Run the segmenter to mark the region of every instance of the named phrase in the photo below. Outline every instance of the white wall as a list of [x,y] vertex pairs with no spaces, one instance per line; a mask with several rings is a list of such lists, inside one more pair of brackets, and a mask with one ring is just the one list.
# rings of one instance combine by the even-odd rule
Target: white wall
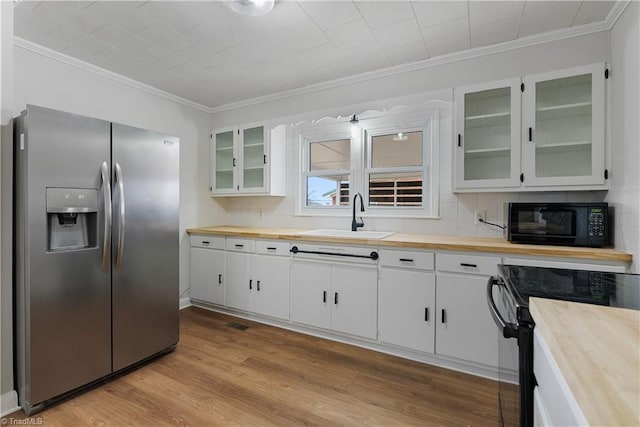
[[10,148],[12,139],[12,127],[10,121],[12,116],[13,98],[13,16],[14,2],[0,1],[0,99],[1,115],[0,124],[1,128],[0,147],[0,189],[2,196],[0,200],[0,344],[1,348],[0,355],[0,416],[17,405],[16,395],[12,393],[13,387],[12,321],[11,232],[12,227],[11,216],[11,169],[12,161]]
[[[370,109],[390,108],[399,104],[416,104],[429,98],[434,92],[457,86],[497,80],[593,63],[609,61],[610,41],[608,32],[593,34],[502,52],[379,78],[235,109],[213,113],[213,128],[271,119],[284,119],[275,121],[294,122],[298,119],[319,119],[329,112],[344,116]],[[485,193],[457,195],[451,194],[451,114],[444,107],[441,112],[440,183],[440,219],[401,219],[365,218],[365,229],[374,230],[472,236],[501,236],[500,232],[485,225],[474,225],[474,211],[487,212],[488,221],[503,222],[503,203],[509,201],[603,201],[605,192],[503,193]],[[226,223],[237,225],[347,228],[351,218],[318,218],[294,216],[295,204],[295,193],[298,177],[295,141],[289,140],[287,150],[287,198],[228,198]]]
[[639,106],[640,94],[640,35],[639,31],[640,7],[639,2],[631,2],[611,32],[611,55],[612,119],[613,164],[611,177],[612,185],[606,200],[616,208],[616,224],[615,231],[617,248],[633,253],[635,261],[632,267],[633,272],[640,273],[640,110]]

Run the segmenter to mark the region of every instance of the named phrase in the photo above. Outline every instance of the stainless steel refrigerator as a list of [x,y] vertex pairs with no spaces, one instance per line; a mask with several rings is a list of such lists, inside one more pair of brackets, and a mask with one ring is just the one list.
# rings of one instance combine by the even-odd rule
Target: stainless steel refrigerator
[[119,124],[29,105],[14,125],[15,191],[15,258],[16,372],[20,406],[29,414],[98,380],[175,348],[179,336],[178,235],[179,195],[179,138]]

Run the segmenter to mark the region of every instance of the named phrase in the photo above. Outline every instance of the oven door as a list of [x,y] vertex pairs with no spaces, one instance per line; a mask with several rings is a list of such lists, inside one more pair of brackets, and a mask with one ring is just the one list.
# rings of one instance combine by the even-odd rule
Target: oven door
[[499,421],[501,426],[521,426],[521,408],[520,404],[521,392],[519,384],[519,357],[517,315],[515,302],[507,290],[505,285],[500,277],[491,277],[487,285],[487,300],[491,314],[498,328],[499,334],[498,348],[499,388]]

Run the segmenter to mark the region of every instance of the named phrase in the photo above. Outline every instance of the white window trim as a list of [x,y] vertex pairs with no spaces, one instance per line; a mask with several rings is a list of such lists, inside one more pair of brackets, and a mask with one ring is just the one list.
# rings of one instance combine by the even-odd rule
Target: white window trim
[[[418,217],[422,218],[437,217],[438,212],[439,186],[437,166],[438,162],[432,159],[439,159],[438,153],[439,139],[439,114],[437,109],[423,111],[419,114],[413,113],[405,114],[396,118],[389,118],[375,119],[363,126],[367,128],[365,134],[366,139],[364,157],[365,167],[363,171],[363,194],[367,208],[370,212],[371,217]],[[386,172],[402,173],[407,172],[421,172],[423,179],[423,187],[422,206],[393,207],[369,206],[369,174],[374,173],[384,173]],[[400,131],[407,133],[420,130],[423,134],[422,166],[382,168],[371,168],[372,137],[376,136],[393,134]]]
[[[297,140],[300,153],[297,180],[298,187],[296,205],[296,215],[307,216],[338,216],[340,217],[349,215],[350,205],[340,206],[316,206],[310,207],[306,205],[307,197],[307,177],[312,176],[323,176],[337,174],[348,175],[350,180],[349,193],[349,198],[352,193],[354,175],[353,164],[353,140],[348,123],[343,119],[338,121],[329,118],[329,123],[310,123],[300,127],[297,132]],[[351,157],[350,162],[352,169],[342,170],[326,170],[315,172],[309,171],[309,166],[310,144],[325,141],[338,140],[341,139],[351,139]]]
[[[344,206],[340,205],[334,206],[329,205],[325,206],[321,205],[310,207],[306,205],[308,192],[308,177],[320,177],[332,175],[345,175],[349,177],[349,197],[350,199],[354,170],[352,169],[330,169],[318,171],[309,171],[310,165],[309,161],[311,144],[328,141],[341,140],[350,140],[350,147],[354,145],[350,133],[338,133],[340,134],[327,135],[306,137],[302,136],[304,145],[302,170],[303,183],[301,184],[303,192],[302,192],[304,208],[311,210],[323,209],[324,210],[348,209],[349,205]],[[353,168],[353,161],[350,156],[350,164]],[[340,197],[340,191],[336,197]]]
[[[360,118],[358,135],[352,137],[348,121],[350,117],[335,119],[327,119],[325,123],[307,123],[296,130],[297,149],[299,149],[295,216],[326,217],[351,217],[352,196],[357,192],[361,193],[365,199],[366,210],[360,215],[364,218],[408,218],[439,219],[439,158],[440,132],[438,108],[432,106],[398,113],[381,113],[371,118]],[[367,175],[370,169],[365,164],[368,160],[367,150],[369,145],[365,140],[365,131],[372,133],[383,129],[387,132],[409,131],[411,129],[423,131],[423,138],[428,137],[428,142],[423,149],[423,182],[430,183],[428,189],[429,193],[426,198],[423,191],[423,207],[386,208],[375,206],[368,206]],[[349,206],[306,206],[307,176],[314,176],[309,174],[308,167],[309,144],[313,142],[351,138],[351,162],[349,196]],[[323,171],[322,175],[330,173],[343,173],[348,171]],[[392,170],[398,171],[399,167]]]

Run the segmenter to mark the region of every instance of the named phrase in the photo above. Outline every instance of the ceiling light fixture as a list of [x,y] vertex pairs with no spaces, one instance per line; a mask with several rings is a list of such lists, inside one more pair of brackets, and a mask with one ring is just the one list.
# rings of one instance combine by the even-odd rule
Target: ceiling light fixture
[[354,114],[351,118],[349,122],[351,126],[351,136],[352,138],[356,138],[358,134],[358,126],[359,122],[358,117]]
[[275,1],[273,0],[223,0],[223,3],[231,10],[239,14],[251,16],[262,16],[268,14],[273,9]]
[[404,141],[408,140],[408,136],[402,133],[403,132],[398,132],[393,138],[394,141]]

